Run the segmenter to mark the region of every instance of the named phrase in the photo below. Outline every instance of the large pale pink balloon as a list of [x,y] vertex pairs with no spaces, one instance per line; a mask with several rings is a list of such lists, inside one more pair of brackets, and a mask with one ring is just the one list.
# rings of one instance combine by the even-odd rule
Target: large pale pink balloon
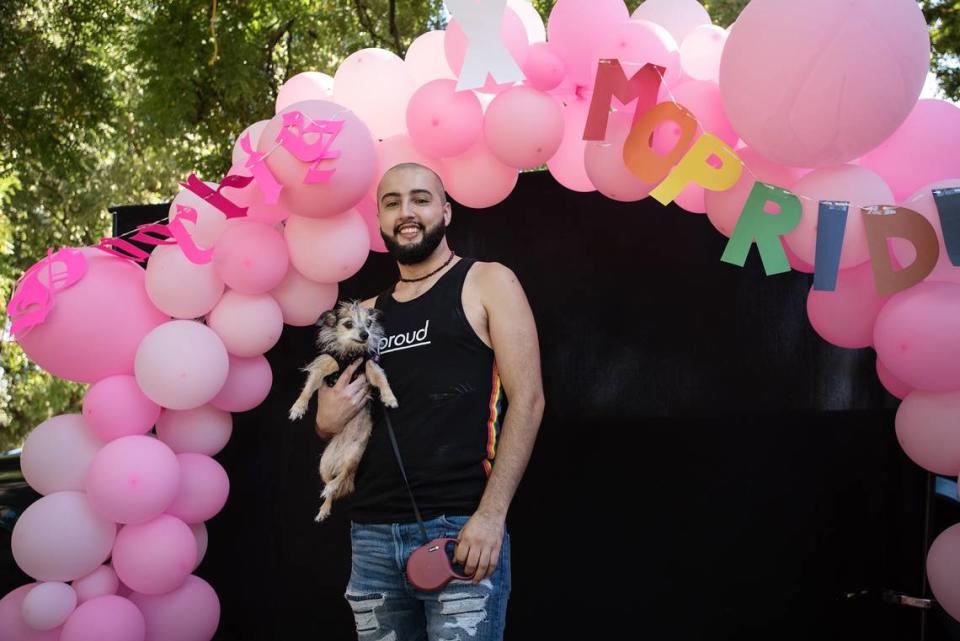
[[527,84],[535,89],[542,91],[548,91],[554,89],[560,85],[564,78],[566,70],[562,59],[553,52],[550,45],[545,42],[537,42],[529,47],[527,59],[523,69]]
[[514,168],[505,165],[497,159],[481,140],[465,153],[453,158],[447,159],[442,176],[447,193],[457,202],[467,207],[478,209],[489,207],[502,201],[511,193],[517,182],[519,172]]
[[0,599],[0,637],[6,641],[59,641],[62,628],[56,628],[52,630],[40,631],[32,628],[24,621],[21,611],[21,607],[25,598],[38,583],[28,583],[13,590]]
[[354,52],[342,62],[335,73],[334,88],[334,101],[350,110],[365,123],[374,136],[380,139],[406,132],[405,115],[408,101],[416,87],[414,79],[400,58],[392,52],[376,48],[368,48]]
[[631,128],[633,116],[628,110],[612,112],[609,116],[606,137],[604,141],[591,141],[586,144],[584,163],[587,174],[594,186],[607,197],[622,202],[633,202],[646,197],[655,185],[641,181],[627,168],[623,160],[623,146]]
[[811,288],[807,300],[807,314],[813,328],[825,340],[840,347],[853,349],[871,346],[873,342],[873,329],[878,314],[890,297],[877,294],[871,264],[865,263],[856,267],[839,271],[835,291],[822,291]]
[[921,467],[936,474],[956,476],[960,470],[960,433],[957,429],[957,417],[960,410],[960,391],[942,392],[929,392],[915,389],[907,395],[899,406],[896,417],[896,433],[900,444],[906,454]]
[[598,52],[614,29],[629,20],[629,14],[622,0],[565,0],[554,5],[550,13],[547,27],[548,39],[554,52],[564,61],[569,79],[576,85],[591,87],[594,82],[594,72]]
[[281,233],[269,225],[251,220],[237,219],[230,222],[218,241],[214,252],[213,265],[217,275],[232,289],[245,294],[260,294],[268,291],[280,283],[286,272],[289,262],[287,250]]
[[135,370],[138,385],[151,400],[164,407],[175,409],[189,409],[205,404],[219,391],[226,379],[228,366],[226,349],[222,341],[213,330],[199,322],[176,319],[158,327],[144,338],[137,352]]
[[[144,290],[144,270],[131,261],[112,256],[99,250],[86,250],[86,274],[72,286],[55,291],[53,307],[44,321],[17,337],[17,341],[30,359],[55,376],[78,382],[91,383],[107,376],[132,373],[134,356],[140,342],[146,334],[169,318],[154,306]],[[40,281],[47,282],[44,271]]]
[[77,595],[78,603],[82,603],[93,598],[107,595],[116,594],[119,586],[119,581],[111,565],[101,565],[91,573],[75,580],[71,584]]
[[64,623],[77,606],[77,594],[71,586],[62,582],[44,582],[34,587],[27,595],[22,603],[21,612],[24,620],[32,629],[45,631],[57,628]]
[[143,615],[135,605],[125,598],[115,595],[108,595],[89,600],[78,607],[64,625],[60,641],[145,641],[146,628]]
[[484,139],[487,147],[496,158],[508,166],[519,168],[533,168],[544,163],[554,155],[563,140],[564,126],[563,110],[556,100],[548,94],[522,85],[507,89],[496,97],[487,108],[483,121]]
[[406,69],[414,79],[415,86],[421,86],[431,81],[439,79],[455,79],[456,75],[451,70],[447,61],[444,48],[445,32],[441,30],[434,30],[422,34],[415,39],[408,48],[404,60]]
[[103,517],[119,523],[140,523],[152,519],[163,512],[170,504],[176,495],[180,474],[176,456],[167,445],[152,437],[142,435],[123,437],[106,444],[97,454],[90,466],[85,486],[91,506]]
[[[338,288],[336,284],[317,283],[306,278],[291,266],[281,284],[269,292],[280,306],[285,324],[299,327],[313,325],[323,312],[332,308],[337,299]],[[374,207],[373,219],[376,225],[376,212]]]
[[210,641],[216,632],[220,615],[220,603],[215,591],[205,580],[190,574],[181,586],[165,594],[153,595],[136,593],[130,594],[130,600],[134,602],[143,614],[146,621],[148,639],[159,641]]
[[587,173],[584,162],[586,143],[583,139],[583,133],[589,109],[589,100],[569,95],[563,95],[564,135],[560,146],[551,159],[546,162],[552,176],[563,186],[574,191],[585,192],[596,191]]
[[709,24],[702,24],[691,30],[683,39],[680,45],[680,58],[682,70],[690,77],[699,80],[717,81],[719,77],[719,70],[722,51],[729,33],[725,29]]
[[123,527],[117,535],[114,547],[112,564],[120,580],[135,591],[150,594],[163,594],[181,586],[194,567],[197,554],[197,545],[192,531],[182,520],[167,514],[162,514],[147,522]]
[[956,524],[941,532],[935,539],[927,552],[926,561],[927,579],[938,604],[954,619],[960,620],[960,524]]
[[711,19],[707,11],[698,0],[645,0],[632,13],[631,18],[651,21],[665,28],[678,43],[683,41],[694,29],[702,25],[710,25]]
[[221,300],[208,316],[207,325],[218,334],[230,354],[246,357],[262,354],[269,350],[279,340],[283,327],[283,314],[278,303],[268,294],[243,294],[230,290],[225,293]]
[[[934,182],[921,188],[914,194],[908,198],[904,206],[917,212],[924,216],[934,229],[939,240],[939,256],[934,268],[925,280],[951,282],[960,284],[960,268],[952,264],[944,243],[941,220],[935,200],[932,193],[932,189],[956,188],[960,187],[960,178],[953,178]],[[894,258],[902,265],[909,265],[915,260],[916,252],[912,243],[906,239],[892,238],[890,244]]]
[[895,294],[882,309],[875,324],[874,341],[877,354],[895,377],[916,389],[939,392],[960,389],[960,341],[956,341],[956,329],[960,320],[960,284],[944,282],[922,282],[908,289]]
[[528,42],[532,44],[539,43],[543,43],[546,39],[546,29],[542,19],[538,11],[532,4],[530,0],[507,0],[507,6],[515,12],[522,23],[525,30]]
[[[292,105],[275,116],[265,129],[258,143],[258,151],[267,155],[266,163],[283,187],[279,203],[293,215],[312,217],[322,217],[336,214],[354,206],[368,190],[374,179],[375,165],[373,140],[367,125],[349,107],[326,101],[307,101]],[[276,142],[282,128],[284,114],[295,111],[302,113],[306,123],[325,121],[342,121],[343,125],[333,140],[331,134],[324,134],[324,139],[330,142],[327,151],[338,156],[320,161],[302,161]],[[328,179],[305,183],[310,167],[320,171],[334,171]],[[315,143],[319,134],[309,133],[304,135],[304,140],[309,144]],[[312,157],[321,150],[309,151],[306,157]],[[403,108],[407,101],[404,97]]]
[[791,191],[800,198],[803,211],[799,225],[783,237],[796,254],[806,262],[814,264],[816,255],[816,237],[820,200],[848,201],[849,205],[846,220],[845,232],[840,258],[840,269],[849,269],[870,259],[861,210],[865,206],[893,204],[894,200],[892,192],[879,176],[870,170],[854,165],[842,165],[813,171],[798,180]]
[[39,425],[29,434],[23,446],[20,461],[21,470],[27,483],[40,494],[46,495],[66,490],[82,490],[87,471],[97,452],[105,444],[91,429],[82,416],[75,414],[65,414],[50,418]]
[[189,260],[177,245],[157,246],[151,254],[146,267],[145,285],[147,294],[155,306],[166,314],[175,318],[188,319],[196,318],[209,312],[223,294],[224,286],[223,279],[215,273],[213,262],[198,264]]
[[[596,59],[618,59],[629,77],[647,63],[654,64],[664,68],[662,79],[665,84],[673,86],[679,82],[681,75],[680,53],[678,43],[668,31],[656,23],[641,19],[622,22],[611,29],[597,51]],[[594,68],[598,65],[595,59]]]
[[279,89],[275,107],[275,113],[279,113],[291,105],[301,102],[312,100],[333,100],[334,79],[325,73],[311,71],[307,71],[295,75],[286,80]]
[[[427,155],[417,148],[408,134],[402,134],[387,138],[376,143],[377,169],[375,176],[376,178],[371,185],[369,193],[361,202],[371,197],[375,202],[379,183],[385,173],[397,164],[406,163],[416,163],[430,168],[439,174],[442,172],[443,163],[438,158]],[[357,209],[362,205],[358,204]]]
[[16,521],[11,540],[11,547],[16,564],[27,574],[40,581],[69,581],[89,574],[109,557],[116,533],[115,523],[100,516],[93,508],[84,492],[64,491],[48,495],[31,504]]
[[409,102],[406,118],[410,139],[418,150],[429,156],[440,157],[455,156],[467,150],[481,135],[484,114],[479,100],[472,91],[456,91],[456,80],[440,79],[425,84],[414,93]]
[[[501,21],[500,39],[515,62],[522,69],[527,59],[528,41],[526,32],[522,21],[512,8],[507,7],[504,12]],[[444,45],[447,62],[457,78],[462,70],[468,45],[468,39],[456,19],[451,19],[446,28]],[[497,93],[510,87],[512,83],[497,84],[489,73],[485,84],[477,90],[486,93]]]
[[231,412],[243,412],[257,407],[268,396],[272,383],[272,371],[268,362],[264,356],[256,356],[248,358],[243,358],[230,355],[230,372],[226,381],[221,390],[209,403],[213,406]]
[[289,250],[292,266],[307,278],[316,282],[335,283],[349,278],[361,268],[369,252],[369,237],[366,225],[357,210],[349,210],[337,216],[317,220],[293,215],[286,223],[284,234]]
[[791,2],[787,0],[754,0],[744,8],[724,47],[719,77],[726,113],[743,140],[761,154],[780,164],[809,167],[833,165],[853,160],[881,143],[903,123],[919,97],[930,63],[930,35],[919,5],[913,0],[888,0],[882,3],[867,0]]
[[876,369],[879,380],[886,390],[891,394],[901,400],[907,396],[913,389],[913,388],[895,377],[883,363],[879,358],[876,358]]
[[[240,143],[241,139],[245,136],[249,136],[251,148],[255,150],[261,134],[270,120],[262,120],[254,123],[245,128],[237,138],[234,144],[231,160],[233,165],[237,165],[242,166],[247,160],[249,156],[243,149]],[[283,87],[281,87],[281,92],[283,91]]]
[[179,519],[188,524],[196,524],[209,520],[220,512],[227,500],[230,486],[227,474],[221,465],[211,457],[196,453],[182,453],[177,456],[181,472],[180,483],[177,495],[171,505],[167,508],[166,513]]
[[161,408],[144,394],[137,384],[135,377],[127,375],[120,375],[105,378],[90,387],[83,398],[83,415],[90,430],[104,441],[110,441],[123,436],[144,434],[150,430],[160,415]]
[[190,410],[164,410],[158,419],[156,428],[159,439],[168,445],[174,453],[195,452],[212,456],[220,451],[227,443],[232,433],[232,419],[230,413],[207,404]]
[[[177,219],[180,214],[178,206],[182,206],[194,209],[197,214],[196,222],[183,221],[184,226],[197,245],[203,248],[208,248],[213,246],[225,227],[227,220],[226,214],[215,207],[202,197],[185,188],[176,195],[171,203],[168,214],[171,221]],[[217,182],[204,181],[206,186],[216,191],[219,186]],[[230,190],[225,189],[222,194],[230,200]]]

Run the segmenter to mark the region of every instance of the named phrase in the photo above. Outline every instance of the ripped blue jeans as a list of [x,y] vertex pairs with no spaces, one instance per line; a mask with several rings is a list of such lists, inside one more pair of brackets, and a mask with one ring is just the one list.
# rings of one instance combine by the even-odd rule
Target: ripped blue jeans
[[[453,580],[440,592],[420,592],[409,584],[405,572],[406,562],[413,550],[425,543],[418,524],[366,524],[352,523],[351,528],[352,556],[352,572],[345,596],[354,614],[359,641],[498,641],[502,639],[510,587],[510,536],[505,533],[497,566],[493,574],[479,583]],[[425,522],[426,529],[431,539],[443,536],[455,538],[468,520],[468,516],[442,516]],[[455,566],[456,571],[463,574],[463,567]]]

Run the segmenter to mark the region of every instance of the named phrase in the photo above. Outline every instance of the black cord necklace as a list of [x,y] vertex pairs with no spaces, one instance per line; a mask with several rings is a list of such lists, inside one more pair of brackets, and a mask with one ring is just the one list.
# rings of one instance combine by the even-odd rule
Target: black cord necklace
[[398,279],[403,282],[415,282],[419,281],[424,280],[435,274],[444,268],[451,261],[455,254],[451,251],[449,256],[445,262],[439,267],[425,276],[419,278],[409,279],[400,277],[402,278]]

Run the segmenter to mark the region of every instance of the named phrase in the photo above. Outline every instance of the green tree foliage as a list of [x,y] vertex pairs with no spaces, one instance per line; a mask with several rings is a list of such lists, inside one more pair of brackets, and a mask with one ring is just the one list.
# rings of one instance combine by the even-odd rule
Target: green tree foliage
[[928,24],[931,28],[931,41],[933,53],[932,69],[936,74],[940,88],[945,96],[954,101],[960,100],[960,63],[957,58],[960,51],[960,2],[952,0],[922,0],[921,5]]

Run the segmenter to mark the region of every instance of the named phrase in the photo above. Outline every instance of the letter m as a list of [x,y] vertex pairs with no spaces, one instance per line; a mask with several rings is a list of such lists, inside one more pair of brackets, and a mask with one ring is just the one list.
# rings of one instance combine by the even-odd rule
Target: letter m
[[600,59],[598,65],[594,88],[583,137],[584,140],[594,140],[601,141],[605,139],[611,103],[614,96],[621,104],[626,105],[633,100],[637,100],[633,119],[634,123],[645,113],[655,105],[664,68],[648,63],[628,79],[619,61],[615,59]]

